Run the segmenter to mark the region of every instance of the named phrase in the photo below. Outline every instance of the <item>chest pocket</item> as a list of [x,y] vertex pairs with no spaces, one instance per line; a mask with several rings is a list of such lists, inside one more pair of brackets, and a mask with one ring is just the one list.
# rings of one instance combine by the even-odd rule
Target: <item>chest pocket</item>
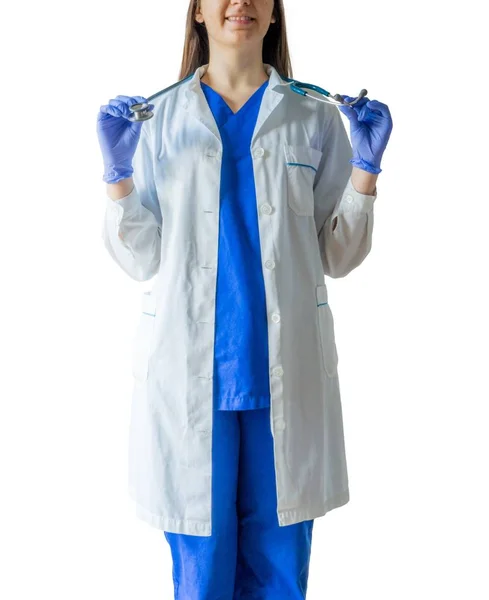
[[319,329],[322,352],[323,364],[326,372],[329,377],[334,377],[337,373],[337,369],[338,359],[334,328],[334,321],[332,312],[329,304],[326,285],[316,285],[317,313],[319,324]]
[[137,328],[133,341],[132,366],[132,373],[135,379],[139,381],[143,381],[147,379],[148,371],[148,364],[153,336],[155,323],[156,301],[155,296],[152,291],[145,291],[142,296],[141,311]]
[[313,186],[318,167],[322,156],[322,152],[311,147],[305,146],[284,144],[284,155],[287,178],[287,194],[289,207],[299,216],[312,216],[314,213],[314,201]]

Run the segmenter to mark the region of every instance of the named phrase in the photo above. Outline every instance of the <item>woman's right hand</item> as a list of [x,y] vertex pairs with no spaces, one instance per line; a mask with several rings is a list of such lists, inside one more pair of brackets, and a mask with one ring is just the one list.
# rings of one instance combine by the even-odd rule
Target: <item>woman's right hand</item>
[[[104,171],[103,180],[107,183],[116,183],[122,179],[131,177],[133,172],[132,161],[140,138],[143,121],[135,122],[130,121],[129,117],[133,114],[129,107],[137,103],[147,102],[146,98],[139,96],[133,97],[118,95],[115,99],[111,99],[108,105],[101,106],[97,119],[97,132],[104,163]],[[147,107],[151,110],[155,107],[151,104]]]

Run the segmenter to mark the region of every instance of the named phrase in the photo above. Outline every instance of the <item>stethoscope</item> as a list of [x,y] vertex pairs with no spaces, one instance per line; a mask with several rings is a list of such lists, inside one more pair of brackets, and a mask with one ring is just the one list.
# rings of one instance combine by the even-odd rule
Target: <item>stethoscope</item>
[[[367,89],[362,89],[357,97],[350,102],[345,101],[340,94],[335,94],[334,96],[322,88],[316,85],[300,82],[296,80],[285,77],[283,77],[287,82],[292,90],[300,95],[309,97],[322,102],[326,102],[337,105],[350,106],[354,105],[367,95]],[[135,122],[144,121],[152,118],[155,114],[149,108],[150,101],[168,89],[166,88],[147,98],[148,102],[131,105],[130,110],[134,113],[129,118],[130,121]],[[313,94],[305,90],[310,90],[319,94],[319,97]]]

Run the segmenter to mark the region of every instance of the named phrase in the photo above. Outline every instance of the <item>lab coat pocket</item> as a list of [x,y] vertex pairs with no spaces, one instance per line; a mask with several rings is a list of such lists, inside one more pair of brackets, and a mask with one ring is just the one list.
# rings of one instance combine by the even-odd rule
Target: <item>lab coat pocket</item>
[[154,293],[150,290],[143,293],[141,312],[136,332],[133,341],[132,369],[132,373],[135,379],[142,381],[147,380],[148,370],[148,364],[155,323],[156,304]]
[[284,149],[287,178],[287,187],[288,205],[299,216],[314,216],[314,198],[313,187],[316,174],[322,155],[322,152],[314,148],[307,146],[294,145],[284,144]]
[[329,377],[335,376],[337,372],[338,357],[335,336],[333,315],[329,304],[326,285],[316,285],[317,313],[319,324],[320,339],[322,351],[323,364],[326,372]]

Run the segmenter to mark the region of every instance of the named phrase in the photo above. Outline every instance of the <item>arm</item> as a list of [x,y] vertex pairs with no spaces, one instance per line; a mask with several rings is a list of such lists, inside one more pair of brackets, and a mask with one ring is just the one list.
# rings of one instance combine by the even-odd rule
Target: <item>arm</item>
[[162,220],[158,198],[154,180],[153,165],[149,133],[146,124],[142,129],[140,138],[132,164],[134,171],[132,177],[123,179],[116,183],[107,185],[105,214],[102,229],[102,238],[105,246],[113,260],[132,278],[138,281],[145,281],[152,278],[158,271],[160,261],[161,243],[161,226]]
[[334,278],[344,277],[363,262],[370,251],[372,243],[373,219],[373,205],[378,193],[375,186],[377,176],[352,166],[349,161],[352,157],[352,149],[340,113],[334,105],[325,104],[322,147],[323,155],[320,162],[314,183],[315,219],[319,245],[324,274]]
[[132,177],[123,179],[116,183],[111,184],[107,184],[107,194],[113,201],[118,200],[126,196],[131,192],[134,187],[134,182]]
[[373,174],[366,171],[357,167],[353,166],[351,177],[352,182],[355,189],[359,192],[363,194],[370,195],[376,195],[376,185],[378,174]]

